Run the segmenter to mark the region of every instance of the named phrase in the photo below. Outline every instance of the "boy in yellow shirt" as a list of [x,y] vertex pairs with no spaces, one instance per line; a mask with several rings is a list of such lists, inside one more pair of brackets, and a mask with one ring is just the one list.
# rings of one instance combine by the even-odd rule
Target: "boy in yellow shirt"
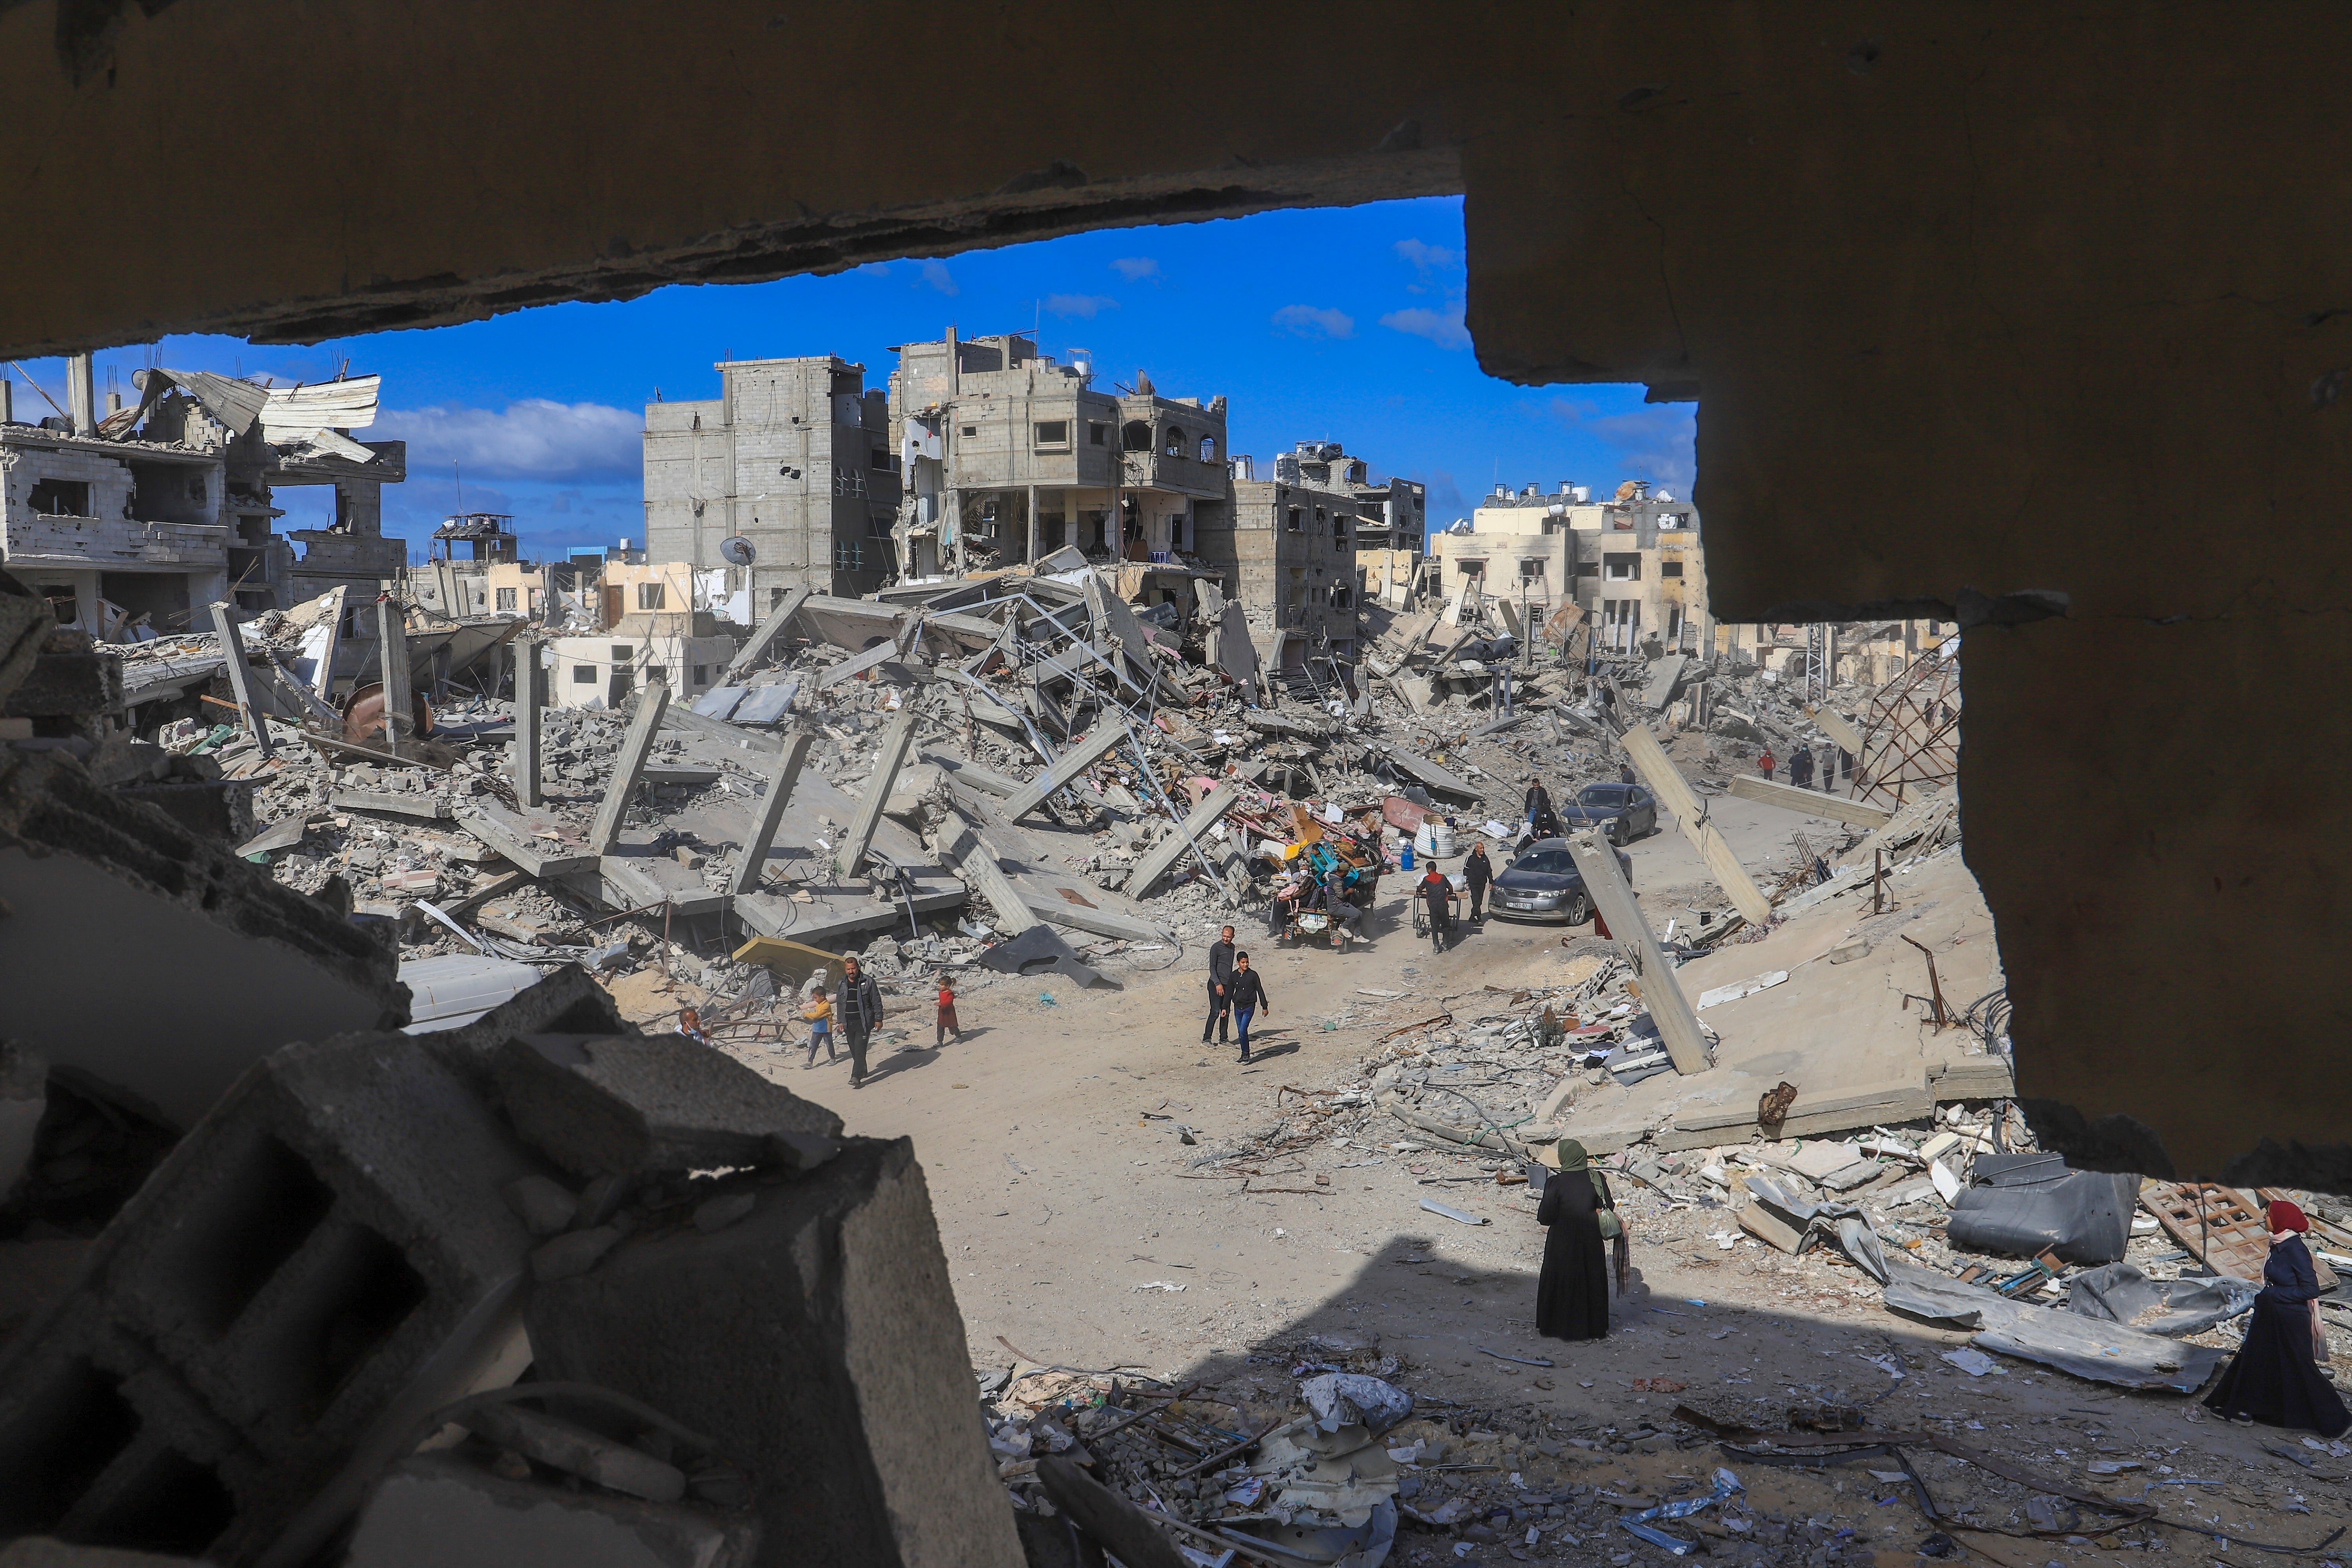
[[834,1046],[830,1025],[833,1008],[828,993],[820,987],[809,998],[803,1007],[802,1016],[811,1031],[804,1070],[814,1067],[817,1049],[821,1044],[826,1051],[828,1063],[838,1060],[838,1053]]

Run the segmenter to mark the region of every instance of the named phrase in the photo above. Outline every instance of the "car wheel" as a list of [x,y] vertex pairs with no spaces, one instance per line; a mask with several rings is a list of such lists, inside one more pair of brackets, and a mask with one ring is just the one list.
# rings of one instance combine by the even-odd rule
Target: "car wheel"
[[1592,915],[1592,903],[1589,893],[1580,890],[1568,909],[1568,923],[1574,927],[1589,923]]
[[1623,847],[1629,840],[1628,824],[1625,818],[1620,816],[1612,822],[1608,835],[1608,842],[1613,846]]

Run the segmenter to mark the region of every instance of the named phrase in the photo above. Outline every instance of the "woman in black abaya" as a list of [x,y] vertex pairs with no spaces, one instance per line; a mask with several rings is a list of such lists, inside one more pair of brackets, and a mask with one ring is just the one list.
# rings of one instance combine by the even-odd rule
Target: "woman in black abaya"
[[1627,1277],[1627,1250],[1622,1233],[1604,1243],[1599,1215],[1614,1207],[1604,1177],[1591,1169],[1583,1146],[1573,1139],[1559,1141],[1559,1171],[1547,1181],[1537,1218],[1548,1230],[1537,1305],[1537,1325],[1539,1335],[1568,1341],[1598,1340],[1607,1334],[1611,1248],[1621,1291]]
[[2313,1261],[2301,1235],[2309,1224],[2296,1205],[2281,1200],[2269,1204],[2267,1221],[2273,1234],[2263,1274],[2264,1287],[2254,1301],[2243,1342],[2204,1404],[2240,1425],[2261,1424],[2315,1432],[2332,1440],[2352,1429],[2352,1415],[2317,1364],[2315,1302],[2320,1293]]

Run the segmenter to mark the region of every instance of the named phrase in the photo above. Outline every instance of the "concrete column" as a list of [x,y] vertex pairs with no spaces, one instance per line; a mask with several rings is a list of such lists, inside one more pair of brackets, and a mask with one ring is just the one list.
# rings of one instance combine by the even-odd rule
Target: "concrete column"
[[409,657],[405,642],[404,611],[398,603],[387,595],[377,600],[381,681],[384,703],[383,723],[385,749],[396,756],[402,754],[403,744],[414,736],[415,724]]
[[600,856],[612,853],[620,835],[627,802],[640,780],[669,700],[669,688],[665,682],[648,682],[636,695],[633,718],[615,762],[614,772],[590,829],[588,849]]
[[767,857],[809,750],[812,737],[804,731],[791,735],[777,759],[751,841],[745,847],[729,889],[738,895],[759,891]]
[[1026,562],[1034,563],[1039,556],[1041,533],[1038,511],[1039,491],[1034,483],[1027,487]]
[[257,702],[253,679],[246,661],[239,626],[230,616],[230,605],[216,602],[209,607],[210,617],[226,663],[226,668],[241,717],[262,754],[266,757],[272,752],[266,715]]
[[541,757],[541,721],[546,697],[546,673],[542,654],[543,644],[539,638],[518,637],[509,643],[514,654],[513,703],[515,731],[511,773],[519,803],[528,809],[543,805]]
[[909,700],[891,722],[877,745],[876,762],[862,787],[863,795],[849,828],[844,835],[833,862],[835,874],[845,879],[856,876],[867,852],[890,791],[910,747],[912,731],[919,711]]
[[95,405],[94,373],[91,355],[86,353],[70,355],[68,362],[68,412],[73,433],[81,436],[93,434],[95,427]]

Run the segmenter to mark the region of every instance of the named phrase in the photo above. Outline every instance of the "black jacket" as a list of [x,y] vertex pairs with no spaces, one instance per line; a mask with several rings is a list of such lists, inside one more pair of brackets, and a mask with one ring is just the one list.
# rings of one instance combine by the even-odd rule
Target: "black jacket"
[[1235,970],[1229,983],[1229,999],[1236,1009],[1247,1010],[1271,1005],[1260,972],[1254,968],[1246,971]]
[[1433,919],[1442,921],[1449,916],[1453,893],[1450,882],[1441,877],[1434,879],[1424,878],[1416,883],[1416,892],[1427,905]]
[[1222,940],[1212,944],[1208,949],[1209,973],[1208,984],[1213,985],[1229,985],[1234,973],[1234,959],[1236,949],[1234,943]]
[[884,1016],[880,991],[872,974],[862,970],[854,984],[845,973],[836,981],[833,994],[834,1023],[842,1028],[870,1030],[881,1022]]
[[1468,887],[1474,889],[1484,889],[1492,879],[1493,870],[1490,859],[1482,852],[1475,852],[1465,858],[1463,870]]

